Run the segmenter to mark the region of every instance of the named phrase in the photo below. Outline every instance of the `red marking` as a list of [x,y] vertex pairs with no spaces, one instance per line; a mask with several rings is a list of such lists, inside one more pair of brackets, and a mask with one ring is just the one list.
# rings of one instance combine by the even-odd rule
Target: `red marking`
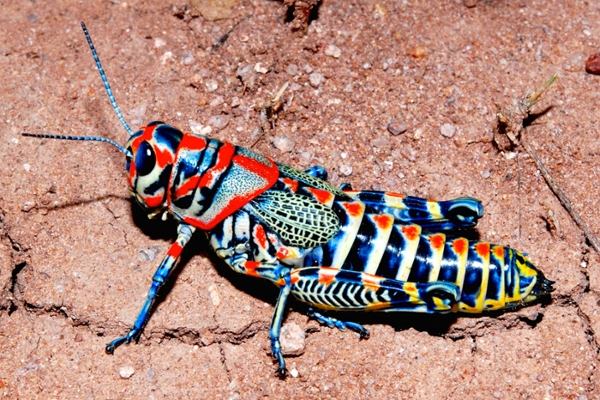
[[204,173],[201,178],[198,187],[213,187],[216,179],[222,174],[226,171],[227,167],[231,164],[232,158],[235,151],[235,147],[230,143],[225,143],[219,150],[217,154],[217,159],[215,165]]
[[467,253],[468,249],[468,240],[467,240],[463,238],[455,239],[452,243],[452,247],[454,251],[459,257],[463,256]]
[[504,248],[501,246],[497,245],[493,247],[493,250],[492,250],[495,256],[500,259],[504,259]]
[[402,231],[409,241],[414,241],[418,239],[420,233],[420,229],[416,226],[412,225],[410,226],[406,226],[402,227]]
[[293,271],[290,276],[290,281],[292,285],[293,285],[299,281],[300,279],[300,278],[299,274],[295,271]]
[[299,181],[288,178],[283,178],[282,180],[287,187],[289,187],[292,193],[296,193],[298,186],[298,182]]
[[256,272],[256,269],[260,266],[261,262],[251,261],[246,261],[244,264],[245,269],[245,273],[250,276],[259,277],[260,277],[260,274]]
[[389,215],[382,214],[384,215],[377,215],[373,217],[374,222],[375,222],[380,229],[382,229],[386,230],[390,228],[393,222],[393,218]]
[[266,249],[267,247],[267,239],[265,231],[262,225],[256,225],[254,231],[254,236],[256,239],[259,245],[262,249]]
[[331,283],[335,281],[335,278],[339,270],[334,268],[326,267],[320,267],[319,269],[318,278],[318,282],[321,284],[328,285]]
[[386,192],[385,194],[391,197],[404,198],[407,196],[405,195],[400,193],[392,192]]
[[433,235],[429,236],[429,240],[431,245],[433,249],[438,250],[438,251],[443,249],[445,242],[445,236],[440,234],[435,234],[437,235]]
[[156,208],[162,205],[163,201],[163,195],[156,195],[158,196],[148,197],[143,197],[144,203],[150,208]]
[[140,139],[148,141],[148,142],[152,140],[152,138],[154,135],[154,130],[160,125],[154,125],[150,126],[145,126],[143,127],[144,131],[145,132],[141,134]]
[[474,245],[474,249],[478,255],[482,258],[488,258],[490,253],[490,244],[488,243],[481,242]]
[[204,150],[207,145],[206,139],[189,134],[185,134],[182,139],[180,143],[179,148],[185,151],[190,151]]
[[[227,217],[256,197],[271,187],[277,182],[279,175],[279,169],[273,161],[268,159],[269,165],[254,158],[240,155],[235,155],[228,160],[230,151],[232,155],[236,148],[229,143],[225,143],[219,151],[217,164],[202,176],[198,186],[201,187],[209,180],[208,175],[213,175],[217,172],[222,174],[222,171],[216,171],[220,166],[224,165],[234,164],[255,174],[265,183],[261,185],[256,185],[255,189],[247,192],[243,192],[230,199],[225,206],[218,211],[214,218],[208,221],[189,216],[183,217],[183,221],[203,230],[210,230]],[[224,164],[227,159],[227,164]]]
[[241,155],[237,155],[233,157],[232,162],[240,166],[245,169],[250,171],[268,180],[274,179],[273,183],[269,187],[274,184],[277,179],[279,175],[279,170],[275,163],[271,160],[267,158],[270,164],[266,164],[254,158],[246,156]]
[[173,243],[168,252],[167,255],[172,257],[174,258],[178,258],[180,255],[183,249],[183,248],[179,243],[175,242],[176,243]]
[[362,276],[362,282],[366,289],[370,290],[377,291],[380,287],[381,278],[376,277],[368,274],[363,273]]
[[284,247],[280,247],[277,252],[275,256],[279,259],[284,259],[288,257],[290,253],[288,249]]
[[361,203],[342,203],[342,205],[347,211],[349,215],[353,217],[357,217],[361,215],[363,208]]
[[163,151],[161,151],[160,147],[155,145],[153,145],[154,150],[156,155],[156,158],[158,166],[162,169],[168,164],[172,164],[173,163],[174,155],[171,149],[167,148]]
[[313,188],[306,188],[313,196],[317,201],[323,204],[327,204],[329,202],[333,200],[334,195],[331,193],[325,190]]
[[200,175],[197,175],[193,176],[188,179],[176,189],[174,196],[175,199],[178,199],[188,194],[198,187],[198,183],[200,179]]

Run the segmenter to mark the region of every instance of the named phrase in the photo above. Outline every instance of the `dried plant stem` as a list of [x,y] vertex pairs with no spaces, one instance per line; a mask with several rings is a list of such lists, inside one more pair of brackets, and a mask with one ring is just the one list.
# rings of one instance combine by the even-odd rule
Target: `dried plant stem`
[[574,208],[572,204],[554,180],[542,162],[537,156],[527,141],[522,139],[521,144],[532,158],[549,186],[571,217],[582,231],[587,239],[597,252],[600,253],[600,244],[597,239],[588,226],[582,219]]

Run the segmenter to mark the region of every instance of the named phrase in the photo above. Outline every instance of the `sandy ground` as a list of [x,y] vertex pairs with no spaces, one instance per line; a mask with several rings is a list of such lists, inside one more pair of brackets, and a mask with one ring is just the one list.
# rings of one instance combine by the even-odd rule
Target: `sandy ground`
[[[229,18],[211,23],[193,12],[176,13],[171,2],[129,1],[65,2],[3,1],[0,17],[0,114],[3,126],[0,143],[0,398],[144,398],[258,398],[600,399],[597,367],[600,324],[600,261],[524,151],[499,152],[491,141],[497,104],[505,104],[538,87],[557,71],[560,76],[535,109],[548,111],[527,129],[527,139],[596,235],[600,235],[599,159],[600,77],[585,73],[585,59],[600,49],[600,7],[596,1],[483,1],[471,8],[459,1],[323,1],[305,35],[291,29],[286,5],[276,1],[242,1]],[[108,145],[20,138],[20,132],[104,135],[124,144],[127,135],[111,109],[78,22],[86,21],[125,117],[134,128],[157,118],[189,131],[212,125],[212,136],[246,146],[297,167],[324,165],[334,183],[350,182],[356,189],[392,190],[435,199],[471,196],[482,199],[486,214],[478,226],[479,237],[524,251],[557,286],[550,303],[498,315],[473,318],[396,314],[350,316],[370,328],[372,338],[361,341],[355,333],[328,329],[308,320],[301,305],[293,302],[285,324],[307,332],[302,354],[286,359],[294,376],[279,380],[268,347],[268,328],[277,291],[266,282],[234,274],[212,257],[199,235],[186,254],[185,261],[138,344],[120,347],[112,356],[104,353],[105,343],[128,330],[138,312],[156,266],[174,238],[174,224],[148,222],[129,198],[122,154]],[[285,105],[271,129],[254,109],[271,99],[286,81]],[[210,48],[232,28],[222,46]]]

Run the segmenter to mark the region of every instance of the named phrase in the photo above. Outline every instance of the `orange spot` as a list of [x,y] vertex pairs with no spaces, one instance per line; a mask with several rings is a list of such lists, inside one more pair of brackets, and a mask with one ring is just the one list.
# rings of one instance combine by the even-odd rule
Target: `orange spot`
[[246,272],[245,270],[246,275],[257,277],[261,277],[260,276],[256,271],[256,269],[260,266],[260,262],[251,261],[247,261],[244,265]]
[[373,217],[374,222],[375,222],[380,229],[385,229],[383,230],[389,229],[393,222],[393,218],[389,215],[384,214],[382,215],[377,215]]
[[297,191],[298,186],[298,182],[299,181],[288,178],[283,178],[282,180],[287,187],[294,193]]
[[246,261],[244,265],[246,269],[246,270],[253,271],[260,266],[260,262],[252,261]]
[[267,249],[267,239],[266,234],[262,225],[256,225],[254,232],[254,236],[258,242],[259,246],[263,249]]
[[288,249],[284,247],[280,247],[282,248],[279,248],[276,254],[276,257],[279,259],[284,259],[288,257],[289,253],[290,253]]
[[343,206],[347,211],[350,216],[355,217],[360,216],[363,210],[361,203],[342,203]]
[[318,189],[314,188],[309,188],[305,189],[307,190],[313,195],[315,199],[321,203],[325,204],[329,202],[333,199],[333,194],[325,190]]
[[502,246],[498,246],[498,245],[493,247],[493,254],[498,258],[503,259],[504,257],[504,249]]
[[388,196],[393,197],[400,198],[404,198],[407,196],[405,195],[400,193],[392,192],[386,192],[385,194]]
[[489,243],[482,242],[480,243],[475,244],[474,248],[476,252],[480,257],[485,258],[489,257],[490,247]]
[[366,274],[362,273],[362,282],[366,289],[369,290],[377,291],[380,287],[381,278]]
[[444,249],[443,248],[445,243],[445,239],[444,235],[436,234],[437,235],[433,235],[429,236],[429,240],[431,245],[433,249],[438,250]]
[[335,278],[339,270],[333,268],[325,267],[320,267],[319,271],[318,282],[321,284],[327,285],[335,281]]
[[293,285],[299,281],[300,279],[300,278],[299,274],[295,271],[293,271],[290,276],[290,281],[292,285]]
[[412,241],[417,240],[418,237],[420,232],[419,231],[418,227],[414,225],[409,225],[411,226],[406,226],[402,227],[402,231],[409,241]]
[[452,247],[455,253],[460,256],[464,256],[466,254],[468,247],[468,240],[463,238],[455,239],[452,243]]

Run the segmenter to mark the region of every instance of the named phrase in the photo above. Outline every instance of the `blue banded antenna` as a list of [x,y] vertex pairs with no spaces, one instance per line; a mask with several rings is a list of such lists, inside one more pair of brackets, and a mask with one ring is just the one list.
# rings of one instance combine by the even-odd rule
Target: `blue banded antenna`
[[[102,66],[95,48],[91,39],[91,37],[84,23],[85,22],[81,22],[81,26],[84,32],[87,41],[91,51],[105,88],[113,108],[115,112],[122,124],[125,128],[130,136],[133,135],[133,132],[125,120],[118,106],[110,86],[107,79],[106,75]],[[80,140],[78,139],[72,139],[75,140]]]
[[95,141],[108,143],[112,145],[127,156],[130,157],[132,156],[131,152],[127,151],[123,146],[116,142],[110,139],[105,137],[85,136],[59,135],[45,134],[20,133],[22,136],[31,137],[51,139],[73,140],[82,141]]

